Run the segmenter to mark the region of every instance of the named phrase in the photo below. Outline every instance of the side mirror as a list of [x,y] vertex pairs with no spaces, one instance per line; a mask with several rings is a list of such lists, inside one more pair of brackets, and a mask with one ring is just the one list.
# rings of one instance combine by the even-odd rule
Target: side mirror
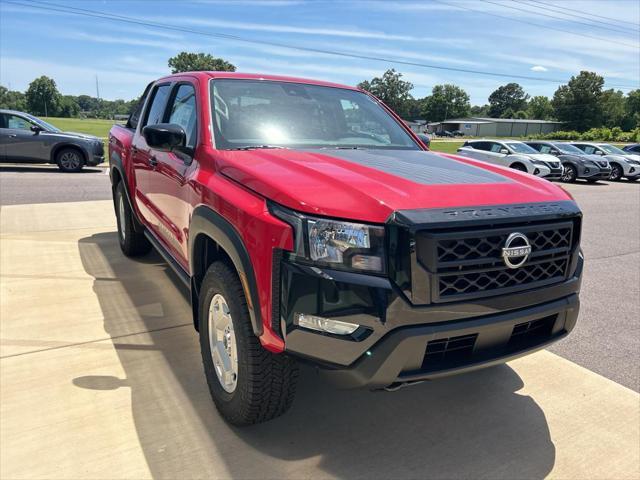
[[186,143],[186,134],[184,130],[180,125],[172,124],[160,123],[162,124],[148,125],[143,128],[142,133],[148,145],[153,149],[168,152],[185,147]]
[[597,156],[598,155],[602,156],[603,154],[603,152],[599,150],[597,150],[594,152]]
[[37,125],[32,125],[30,128],[31,131],[36,135],[38,135],[40,132],[44,130],[41,126]]
[[509,153],[509,151],[505,148],[501,148],[499,151],[500,154],[508,155]]
[[560,153],[560,151],[558,150],[552,150],[549,152],[553,155],[559,155]]

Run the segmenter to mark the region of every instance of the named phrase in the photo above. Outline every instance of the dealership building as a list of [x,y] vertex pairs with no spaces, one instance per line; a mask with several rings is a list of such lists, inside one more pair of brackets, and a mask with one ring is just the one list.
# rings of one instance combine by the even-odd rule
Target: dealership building
[[543,120],[521,119],[502,119],[475,117],[470,117],[466,118],[451,119],[440,122],[429,123],[426,130],[431,133],[443,131],[459,131],[468,136],[491,137],[513,137],[526,136],[538,134],[550,133],[561,129],[561,122]]

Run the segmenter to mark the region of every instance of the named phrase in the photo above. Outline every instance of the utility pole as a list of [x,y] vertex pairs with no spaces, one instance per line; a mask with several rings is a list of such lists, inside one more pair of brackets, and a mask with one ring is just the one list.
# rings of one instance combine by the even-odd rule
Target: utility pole
[[100,99],[99,84],[98,77],[96,74],[95,78],[96,82],[96,96],[99,100]]

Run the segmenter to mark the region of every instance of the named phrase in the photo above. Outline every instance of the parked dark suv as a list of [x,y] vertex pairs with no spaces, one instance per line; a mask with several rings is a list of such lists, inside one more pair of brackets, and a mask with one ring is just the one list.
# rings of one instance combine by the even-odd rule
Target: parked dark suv
[[527,144],[541,153],[548,154],[555,156],[560,160],[563,166],[563,172],[561,178],[563,182],[571,183],[578,179],[584,179],[592,183],[601,180],[607,180],[611,174],[611,166],[607,160],[597,155],[590,155],[576,147],[568,143],[544,141],[526,141]]
[[94,166],[104,162],[104,147],[101,139],[94,136],[70,132],[64,132],[50,124],[38,118],[27,113],[8,110],[0,110],[0,161],[15,163],[48,163],[57,164],[60,169],[65,172],[78,172],[85,166]]

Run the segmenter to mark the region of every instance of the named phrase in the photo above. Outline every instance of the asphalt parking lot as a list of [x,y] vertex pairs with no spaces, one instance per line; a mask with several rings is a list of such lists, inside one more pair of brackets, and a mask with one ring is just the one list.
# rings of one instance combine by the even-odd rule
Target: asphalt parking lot
[[[493,369],[416,386],[392,394],[333,390],[308,369],[303,371],[299,394],[290,413],[280,419],[249,429],[230,428],[221,420],[208,397],[186,295],[169,269],[155,253],[135,262],[122,256],[118,248],[107,175],[100,171],[64,176],[54,170],[18,171],[0,167],[1,214],[0,433],[1,478],[421,478],[640,478],[640,366],[637,361],[640,350],[640,183],[568,185],[585,214],[582,245],[587,259],[579,324],[568,338],[550,349]],[[6,192],[23,191],[19,198]]]

